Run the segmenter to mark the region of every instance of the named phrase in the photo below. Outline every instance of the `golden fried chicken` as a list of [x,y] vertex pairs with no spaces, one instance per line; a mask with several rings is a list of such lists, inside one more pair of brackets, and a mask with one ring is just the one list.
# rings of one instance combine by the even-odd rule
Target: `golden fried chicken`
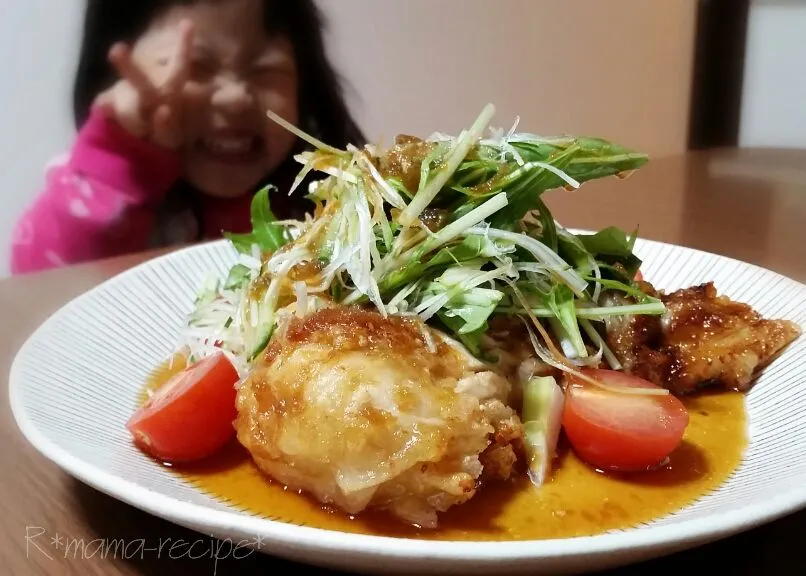
[[279,328],[260,361],[238,389],[236,426],[238,438],[264,473],[291,489],[306,492],[323,502],[355,515],[368,508],[381,508],[406,521],[424,527],[435,527],[438,513],[472,498],[483,480],[509,477],[516,459],[523,428],[517,415],[506,403],[510,387],[506,379],[486,370],[483,364],[417,320],[346,307],[331,307],[300,318],[292,317]]
[[[711,282],[660,296],[668,310],[661,316],[638,316],[627,318],[615,318],[607,321],[607,341],[625,369],[679,394],[686,394],[706,386],[719,386],[726,389],[746,391],[762,368],[802,333],[800,327],[791,321],[764,319],[749,306],[719,295]],[[642,289],[649,294],[657,295],[649,284],[642,282]],[[617,303],[619,297],[608,293],[604,298],[611,303]]]

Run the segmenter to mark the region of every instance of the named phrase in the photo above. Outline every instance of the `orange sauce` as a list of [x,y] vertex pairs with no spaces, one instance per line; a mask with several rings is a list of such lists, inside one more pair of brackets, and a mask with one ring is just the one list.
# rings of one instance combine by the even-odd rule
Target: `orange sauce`
[[[368,512],[355,517],[324,507],[312,498],[285,489],[262,474],[252,462],[247,451],[235,440],[218,454],[203,462],[169,469],[200,490],[242,511],[262,517],[294,524],[355,533],[429,539],[486,541],[561,538],[593,535],[612,530],[630,528],[679,510],[723,483],[739,465],[746,446],[746,415],[743,395],[735,392],[718,392],[684,399],[691,419],[683,444],[671,456],[667,465],[655,471],[620,475],[598,472],[579,460],[567,446],[563,446],[550,482],[541,488],[533,487],[525,476],[510,482],[486,485],[468,502],[441,514],[439,529],[423,530],[408,526],[382,512]],[[145,387],[151,391],[181,368],[182,362],[175,362],[172,367],[162,366]]]
[[154,391],[167,382],[171,377],[180,372],[187,367],[187,357],[180,353],[176,353],[158,367],[149,377],[138,398],[139,404],[143,404],[150,398]]

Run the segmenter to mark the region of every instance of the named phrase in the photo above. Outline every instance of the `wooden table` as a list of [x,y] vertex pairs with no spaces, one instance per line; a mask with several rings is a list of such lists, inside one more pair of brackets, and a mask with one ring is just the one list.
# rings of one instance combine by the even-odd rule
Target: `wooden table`
[[[590,229],[613,224],[630,230],[640,224],[640,236],[715,252],[770,268],[800,281],[806,281],[806,151],[776,150],[723,150],[655,160],[627,180],[609,179],[586,184],[576,192],[554,191],[546,197],[557,219],[567,226]],[[276,574],[298,566],[256,553],[241,559],[174,560],[147,554],[136,558],[66,557],[45,545],[42,551],[32,544],[35,533],[93,539],[183,538],[194,542],[198,535],[120,503],[71,478],[29,446],[16,427],[6,399],[0,406],[0,572],[7,574],[92,575]],[[12,359],[22,342],[49,314],[78,294],[155,254],[143,254],[0,281],[3,326],[0,330],[0,371],[5,379]],[[727,574],[760,573],[796,574],[806,570],[806,561],[799,548],[806,532],[806,512],[801,512],[741,535],[662,559],[607,573],[616,574],[639,574],[659,568],[700,568],[705,561],[717,564]]]

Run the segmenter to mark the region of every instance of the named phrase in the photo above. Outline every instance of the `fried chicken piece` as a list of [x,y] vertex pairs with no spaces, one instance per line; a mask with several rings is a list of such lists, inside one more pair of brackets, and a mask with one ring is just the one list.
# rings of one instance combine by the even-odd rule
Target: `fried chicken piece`
[[[680,290],[667,295],[659,295],[668,310],[661,316],[636,316],[629,318],[615,318],[607,322],[607,342],[626,370],[666,388],[677,394],[686,394],[707,386],[716,386],[731,390],[746,391],[761,369],[767,365],[788,345],[800,335],[802,329],[791,321],[764,319],[749,306],[718,295],[712,282]],[[648,283],[641,283],[642,290],[649,294],[659,296]],[[616,303],[621,296],[610,293],[604,297],[610,303]]]
[[238,389],[236,434],[263,473],[292,489],[307,492],[321,502],[355,515],[370,507],[384,509],[407,522],[425,527],[436,527],[438,513],[470,500],[484,481],[509,477],[517,457],[522,430],[517,414],[506,405],[510,384],[450,341],[414,319],[379,314],[355,308],[336,307],[319,310],[303,318],[293,317],[278,330],[260,361]]

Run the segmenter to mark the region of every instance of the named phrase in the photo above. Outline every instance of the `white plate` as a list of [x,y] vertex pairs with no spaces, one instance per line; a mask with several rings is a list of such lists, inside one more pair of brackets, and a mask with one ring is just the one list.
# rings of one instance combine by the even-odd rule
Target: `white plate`
[[[228,244],[222,241],[186,249],[152,260],[117,276],[67,304],[44,323],[23,346],[12,365],[10,377],[11,407],[21,431],[38,450],[73,476],[106,493],[154,515],[216,537],[257,542],[260,551],[309,563],[357,571],[456,574],[519,572],[534,574],[593,570],[633,562],[702,544],[771,520],[806,505],[806,426],[802,417],[806,410],[806,336],[799,338],[766,372],[746,399],[750,422],[750,443],[741,467],[722,487],[687,508],[640,528],[589,537],[555,540],[502,542],[438,542],[357,535],[280,523],[245,514],[211,498],[161,468],[133,448],[123,423],[134,409],[144,378],[173,351],[178,331],[202,280],[212,269],[224,273],[235,256]],[[657,287],[670,290],[712,280],[720,292],[755,306],[765,317],[788,318],[806,327],[806,286],[769,271],[720,256],[639,239],[635,251],[645,260],[644,273]]]

